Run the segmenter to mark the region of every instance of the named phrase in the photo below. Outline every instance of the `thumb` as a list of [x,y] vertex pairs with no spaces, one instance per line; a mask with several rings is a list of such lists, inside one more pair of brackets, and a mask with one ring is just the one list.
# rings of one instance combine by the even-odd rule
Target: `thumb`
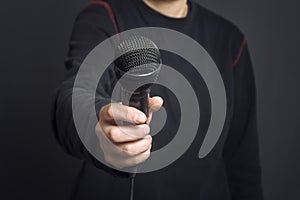
[[155,112],[159,110],[163,104],[163,99],[160,97],[156,96],[154,97],[150,97],[148,103],[148,111],[149,109],[148,117],[146,123],[149,124],[150,124],[152,117],[153,112]]
[[148,106],[149,112],[155,112],[159,110],[163,104],[163,99],[161,97],[157,96],[153,97],[150,97],[148,102]]

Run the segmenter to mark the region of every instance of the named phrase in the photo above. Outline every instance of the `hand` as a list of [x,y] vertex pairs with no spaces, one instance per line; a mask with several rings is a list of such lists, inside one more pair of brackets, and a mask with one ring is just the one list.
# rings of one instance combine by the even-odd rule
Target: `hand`
[[[133,107],[126,106],[119,103],[111,103],[105,106],[100,110],[99,117],[99,122],[96,127],[96,134],[99,140],[101,148],[104,154],[105,161],[116,168],[120,169],[137,165],[143,162],[149,158],[152,144],[152,137],[149,135],[150,131],[149,123],[150,124],[153,112],[158,111],[164,102],[161,97],[153,97],[149,99],[149,114],[148,119],[144,113]],[[134,125],[118,126],[115,122],[130,122]]]

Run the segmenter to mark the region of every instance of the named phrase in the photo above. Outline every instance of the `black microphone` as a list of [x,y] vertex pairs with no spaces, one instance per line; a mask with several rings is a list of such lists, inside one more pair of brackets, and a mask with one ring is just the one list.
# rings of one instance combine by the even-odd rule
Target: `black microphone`
[[[118,46],[116,52],[116,56],[117,58],[114,62],[114,70],[118,79],[120,79],[122,104],[134,107],[145,113],[148,117],[148,98],[150,91],[151,86],[155,83],[158,77],[161,66],[161,58],[160,53],[158,48],[153,41],[143,36],[133,36],[121,42]],[[134,196],[134,182],[135,172],[129,174],[131,180],[130,195],[130,200],[133,200]],[[134,171],[137,170],[137,167],[129,168]]]
[[[116,56],[117,58],[114,62],[114,69],[118,79],[120,79],[121,87],[122,87],[121,92],[122,103],[136,108],[144,112],[148,117],[148,98],[150,91],[151,86],[155,83],[158,77],[161,66],[161,58],[159,49],[153,41],[143,36],[139,36],[135,35],[121,42],[118,46],[116,52]],[[141,86],[137,88],[140,84]]]

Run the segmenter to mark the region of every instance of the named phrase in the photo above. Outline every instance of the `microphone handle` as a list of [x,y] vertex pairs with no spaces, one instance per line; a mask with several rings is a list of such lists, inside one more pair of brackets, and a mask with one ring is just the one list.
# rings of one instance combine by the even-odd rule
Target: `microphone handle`
[[150,88],[147,89],[142,91],[136,92],[132,92],[122,88],[121,94],[122,102],[123,105],[127,105],[133,107],[134,107],[141,111],[148,117],[148,99],[150,91]]
[[[122,88],[121,91],[122,104],[134,107],[143,112],[148,118],[148,99],[150,91],[150,88],[138,92],[134,92],[126,90],[127,89]],[[135,173],[137,170],[139,165],[132,167],[127,168],[133,171],[131,172],[133,173],[129,173],[129,175],[131,179],[135,177],[136,173]],[[131,125],[133,124],[129,123],[124,122],[123,125]]]

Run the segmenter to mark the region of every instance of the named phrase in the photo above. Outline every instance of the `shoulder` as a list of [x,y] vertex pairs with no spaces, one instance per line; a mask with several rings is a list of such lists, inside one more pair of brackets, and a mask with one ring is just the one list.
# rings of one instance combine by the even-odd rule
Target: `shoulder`
[[105,17],[105,18],[109,17],[108,9],[109,5],[106,1],[99,1],[96,0],[89,2],[79,13],[76,19],[77,20],[79,20],[83,18],[85,19],[86,18]]
[[233,63],[236,58],[242,49],[246,42],[246,39],[244,34],[239,28],[239,27],[229,20],[202,6],[195,2],[192,2],[193,9],[195,9],[197,13],[197,21],[201,21],[202,26],[205,32],[210,36],[207,37],[213,38],[216,42],[221,43],[226,46],[226,47],[231,52]]
[[75,20],[75,23],[82,23],[92,25],[95,27],[99,28],[108,32],[114,33],[117,32],[117,28],[115,22],[114,14],[109,1],[105,1],[93,0],[79,12]]
[[203,18],[198,20],[204,21],[203,22],[207,27],[208,28],[215,30],[221,31],[224,33],[234,34],[236,36],[242,36],[244,35],[240,29],[233,23],[231,21],[208,9],[195,2],[191,2],[194,10],[195,8],[198,16],[199,17]]

